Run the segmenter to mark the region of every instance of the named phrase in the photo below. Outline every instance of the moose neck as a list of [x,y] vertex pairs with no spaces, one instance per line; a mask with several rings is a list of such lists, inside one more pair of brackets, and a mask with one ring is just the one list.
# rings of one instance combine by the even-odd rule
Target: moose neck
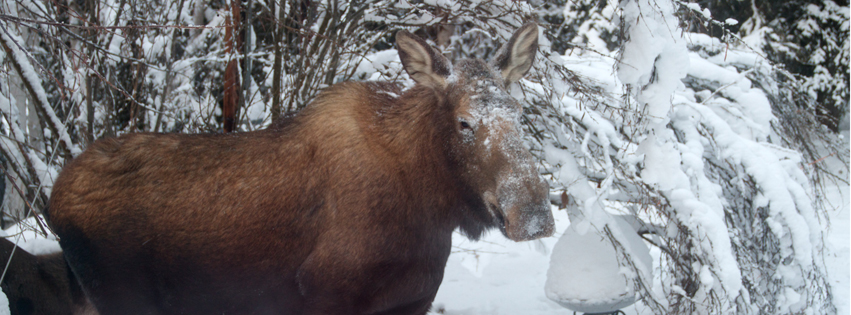
[[[433,207],[443,207],[442,212],[451,212],[444,209],[457,208],[457,203],[461,202],[461,188],[457,177],[458,168],[452,157],[449,143],[454,129],[453,108],[447,96],[439,91],[419,85],[406,91],[391,102],[379,105],[373,113],[380,144],[396,161],[400,161],[397,167],[410,184],[421,189],[424,198],[434,198],[434,202],[442,203]],[[452,213],[445,213],[450,218]]]
[[446,98],[431,89],[418,86],[405,92],[391,104],[383,106],[377,112],[376,120],[381,128],[382,139],[389,151],[398,155],[408,162],[431,163],[442,162],[442,157],[446,156],[444,144],[448,139],[452,126],[446,123],[451,114],[451,108],[444,103]]

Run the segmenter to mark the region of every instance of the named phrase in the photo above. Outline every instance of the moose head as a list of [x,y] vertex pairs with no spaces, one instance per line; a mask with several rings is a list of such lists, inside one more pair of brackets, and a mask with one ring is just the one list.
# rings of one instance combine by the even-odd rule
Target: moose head
[[472,238],[477,239],[485,228],[496,226],[510,239],[516,241],[530,240],[552,235],[554,225],[548,198],[548,186],[538,173],[532,156],[523,145],[523,131],[521,127],[522,107],[508,92],[510,85],[521,79],[531,67],[537,51],[538,27],[534,24],[526,24],[515,33],[490,62],[477,59],[461,60],[453,64],[422,39],[406,31],[397,32],[396,39],[399,55],[405,70],[418,85],[433,89],[441,98],[443,103],[453,107],[453,132],[447,144],[455,165],[459,182],[466,193],[468,215],[476,217],[477,224],[461,224],[461,231]]

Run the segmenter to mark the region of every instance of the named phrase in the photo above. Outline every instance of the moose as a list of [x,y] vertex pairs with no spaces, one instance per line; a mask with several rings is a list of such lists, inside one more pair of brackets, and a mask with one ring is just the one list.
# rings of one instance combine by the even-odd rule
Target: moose
[[523,145],[521,123],[522,107],[506,90],[528,72],[537,53],[538,26],[530,23],[520,27],[490,63],[475,58],[452,63],[422,39],[404,30],[394,36],[403,68],[417,84],[407,89],[387,82],[341,82],[325,89],[303,110],[263,130],[230,134],[170,134],[132,133],[95,142],[63,169],[56,181],[45,214],[82,289],[100,314],[426,314],[435,298],[450,253],[452,232],[457,229],[474,241],[494,227],[514,242],[550,236],[554,228],[547,183],[540,177],[531,154]]
[[6,272],[0,285],[9,303],[9,309],[12,315],[32,315],[41,314],[64,315],[96,315],[66,263],[62,253],[54,253],[35,255],[29,253],[20,248],[15,248],[16,244],[0,236],[0,259]]

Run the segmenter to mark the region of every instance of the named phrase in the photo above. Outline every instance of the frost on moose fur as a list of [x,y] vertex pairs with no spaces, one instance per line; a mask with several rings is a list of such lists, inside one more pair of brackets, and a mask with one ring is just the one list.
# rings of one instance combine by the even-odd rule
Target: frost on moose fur
[[[497,175],[502,183],[499,191],[496,195],[501,196],[493,201],[498,208],[490,211],[497,211],[509,209],[518,203],[517,197],[526,189],[524,179],[537,173],[537,169],[533,163],[522,162],[530,158],[520,137],[505,138],[504,134],[512,134],[521,133],[522,129],[520,125],[521,113],[519,105],[515,99],[509,95],[505,89],[505,84],[499,73],[489,66],[476,60],[462,60],[455,64],[449,82],[454,82],[457,78],[459,73],[464,75],[471,84],[466,85],[470,95],[469,118],[473,130],[479,137],[484,138],[482,143],[485,147],[485,152],[497,151],[503,153],[505,158],[520,166],[519,168]],[[526,213],[517,218],[523,223],[521,230],[525,231],[526,237],[537,234],[547,228],[548,221],[552,219],[535,217],[525,218]],[[543,200],[537,208],[547,208],[549,203]],[[479,128],[479,126],[488,126],[488,128]]]

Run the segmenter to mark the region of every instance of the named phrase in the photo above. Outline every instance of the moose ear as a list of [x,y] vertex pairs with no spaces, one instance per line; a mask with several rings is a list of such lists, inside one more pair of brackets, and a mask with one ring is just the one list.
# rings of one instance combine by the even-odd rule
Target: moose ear
[[422,39],[407,31],[403,30],[396,33],[396,44],[399,55],[404,68],[413,80],[420,84],[441,88],[446,86],[446,79],[450,74],[450,63],[442,54],[428,44]]
[[530,23],[524,25],[514,33],[510,39],[498,52],[492,63],[501,73],[507,86],[521,79],[530,69],[535,57],[538,47],[538,26],[534,23]]

